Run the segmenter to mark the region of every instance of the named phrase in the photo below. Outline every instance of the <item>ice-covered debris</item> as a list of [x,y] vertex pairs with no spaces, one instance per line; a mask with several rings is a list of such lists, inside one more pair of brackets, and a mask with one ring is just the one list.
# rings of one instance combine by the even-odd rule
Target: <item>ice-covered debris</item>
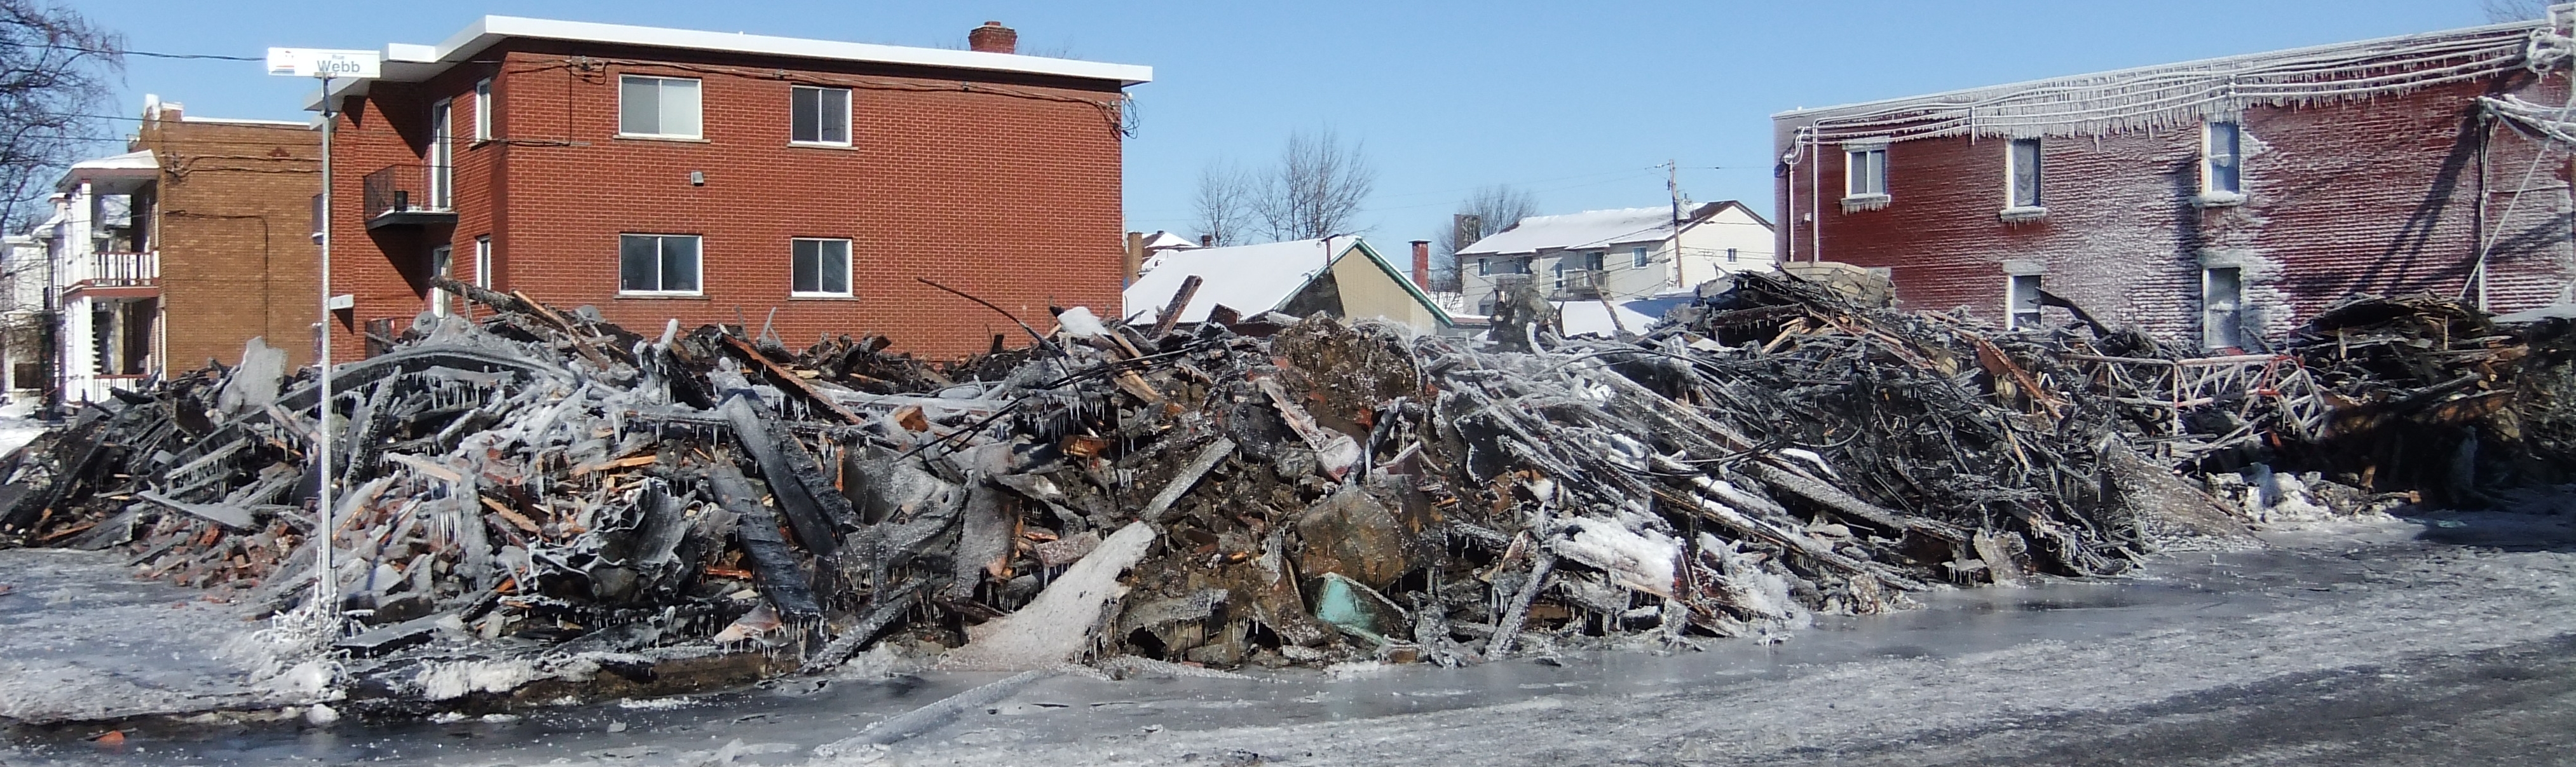
[[1104,610],[1127,592],[1119,577],[1143,558],[1156,539],[1155,529],[1141,521],[1124,526],[1064,572],[1027,605],[1012,614],[969,629],[969,642],[945,655],[937,664],[939,668],[957,670],[1011,670],[1041,668],[1071,660],[1097,643],[1095,633],[1104,620]]
[[1573,536],[1553,541],[1551,546],[1560,555],[1601,569],[1611,574],[1618,585],[1662,597],[1675,597],[1676,566],[1682,556],[1680,542],[1654,530],[1632,531],[1614,521],[1586,517],[1570,520]]
[[1079,338],[1090,338],[1108,336],[1110,332],[1100,319],[1093,314],[1089,308],[1078,306],[1066,310],[1056,315],[1057,321],[1061,324],[1063,333]]

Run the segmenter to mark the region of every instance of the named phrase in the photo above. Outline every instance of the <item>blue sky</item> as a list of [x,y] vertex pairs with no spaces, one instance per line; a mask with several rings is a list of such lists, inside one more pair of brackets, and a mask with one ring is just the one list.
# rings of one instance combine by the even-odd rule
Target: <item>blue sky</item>
[[[1019,29],[1022,50],[1155,67],[1156,81],[1130,90],[1142,107],[1141,131],[1127,144],[1126,195],[1130,229],[1188,229],[1196,173],[1213,158],[1266,163],[1293,129],[1329,127],[1364,144],[1378,171],[1377,191],[1359,220],[1364,232],[1385,245],[1432,237],[1461,199],[1480,184],[1510,183],[1535,191],[1546,212],[1665,204],[1661,162],[1678,161],[1684,191],[1696,200],[1740,199],[1769,212],[1770,114],[1779,111],[2090,71],[2475,25],[2485,20],[2477,0],[2166,0],[2159,2],[1345,2],[1334,0],[1139,3],[1001,2],[884,3],[842,0],[343,3],[250,0],[72,2],[93,20],[126,33],[132,50],[258,56],[269,46],[380,48],[387,42],[436,43],[486,13],[928,46],[959,46],[967,29],[989,18]],[[266,77],[258,63],[133,58],[113,114],[135,114],[146,92],[186,103],[192,115],[294,119],[309,82]]]

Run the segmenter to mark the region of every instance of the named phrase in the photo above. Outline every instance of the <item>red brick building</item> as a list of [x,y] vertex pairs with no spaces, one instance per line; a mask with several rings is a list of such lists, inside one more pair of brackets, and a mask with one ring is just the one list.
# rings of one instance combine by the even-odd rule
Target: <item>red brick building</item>
[[1008,321],[918,281],[931,278],[1030,317],[1056,305],[1117,306],[1121,276],[1123,88],[1150,80],[1151,68],[1015,55],[1015,32],[992,22],[969,33],[970,50],[935,49],[488,16],[438,45],[388,45],[381,79],[340,82],[326,97],[337,111],[332,224],[334,290],[353,296],[354,308],[340,312],[335,350],[356,354],[365,322],[462,309],[430,287],[436,272],[560,305],[595,305],[608,319],[650,334],[666,321],[766,324],[797,346],[830,332],[881,332],[907,350],[946,356],[985,349]]
[[1933,311],[1960,307],[1998,323],[2056,322],[2067,315],[2038,305],[2040,289],[2067,298],[2103,319],[2137,325],[2162,339],[2202,348],[2261,347],[2329,303],[2352,294],[2434,291],[2505,312],[2565,300],[2576,274],[2567,123],[2570,40],[2564,18],[2223,58],[1775,114],[1782,260],[1825,260],[1887,270],[1904,305]]

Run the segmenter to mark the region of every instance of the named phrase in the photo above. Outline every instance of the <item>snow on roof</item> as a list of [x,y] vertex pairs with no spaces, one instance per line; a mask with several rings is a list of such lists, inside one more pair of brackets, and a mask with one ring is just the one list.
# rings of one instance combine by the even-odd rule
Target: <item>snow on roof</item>
[[158,165],[151,150],[140,150],[111,156],[80,161],[70,166],[72,170],[158,170]]
[[1147,250],[1198,248],[1202,246],[1197,242],[1172,234],[1167,231],[1158,231],[1144,238],[1143,247]]
[[1815,142],[1885,138],[1895,140],[1960,135],[2030,137],[2098,134],[2107,131],[2193,124],[2209,117],[2234,114],[2254,106],[2304,104],[2324,100],[2354,100],[2519,71],[2536,55],[2564,55],[2541,50],[2552,22],[2534,20],[2148,66],[1774,113],[1775,124],[1804,124]]
[[1569,301],[1558,304],[1560,329],[1565,336],[1592,334],[1614,338],[1617,326],[1611,321],[1611,308],[1615,307],[1620,322],[1630,333],[1641,333],[1660,322],[1662,317],[1673,308],[1689,304],[1696,296],[1686,292],[1649,298],[1612,300],[1607,308],[1601,301]]
[[[708,51],[773,57],[847,61],[1045,75],[1116,82],[1123,86],[1152,81],[1152,67],[975,51],[901,46],[666,28],[486,15],[437,45],[393,43],[386,45],[381,79],[399,82],[423,82],[507,39],[524,38]],[[332,95],[352,95],[365,92],[366,79],[347,79],[332,87]],[[317,98],[306,109],[319,110]]]
[[80,161],[71,165],[57,184],[58,190],[69,191],[84,182],[148,180],[157,177],[159,166],[152,150],[141,150],[132,152]]
[[1511,228],[1479,240],[1458,252],[1461,256],[1472,255],[1532,253],[1546,249],[1599,247],[1622,243],[1659,241],[1672,235],[1672,209],[1668,207],[1585,211],[1577,213],[1524,218]]
[[1203,282],[1189,305],[1182,312],[1179,322],[1204,322],[1213,307],[1223,305],[1249,316],[1277,308],[1331,264],[1337,247],[1347,248],[1357,241],[1349,238],[1326,238],[1242,246],[1166,250],[1149,261],[1149,270],[1124,290],[1122,315],[1142,321],[1153,321],[1189,275],[1198,275]]

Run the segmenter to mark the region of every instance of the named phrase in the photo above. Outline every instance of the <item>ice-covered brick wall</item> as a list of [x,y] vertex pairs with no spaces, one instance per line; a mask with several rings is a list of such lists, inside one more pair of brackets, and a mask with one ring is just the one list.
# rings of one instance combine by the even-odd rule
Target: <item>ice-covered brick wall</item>
[[[1963,308],[1987,320],[2003,320],[2009,273],[2041,273],[2045,287],[2109,321],[2134,324],[2169,342],[2200,344],[2202,268],[2233,265],[2244,270],[2247,321],[2275,340],[2324,306],[2351,294],[2427,291],[2476,299],[2473,273],[2482,239],[2492,239],[2487,297],[2496,312],[2562,301],[2576,269],[2571,237],[2568,157],[2480,114],[2478,96],[2509,91],[2537,103],[2565,103],[2566,72],[2544,78],[2516,69],[2507,75],[2361,99],[2255,106],[2240,113],[2243,137],[2242,201],[2218,205],[2201,198],[2202,129],[2194,123],[2042,137],[2044,217],[2011,222],[2005,213],[2007,139],[1958,135],[1895,142],[1887,149],[1889,201],[1881,208],[1847,210],[1842,203],[1846,156],[1837,142],[1787,168],[1777,182],[1782,248],[1797,260],[1820,259],[1889,269],[1901,300],[1912,309]],[[1784,115],[1777,127],[1781,151],[1790,151],[1801,121]]]

